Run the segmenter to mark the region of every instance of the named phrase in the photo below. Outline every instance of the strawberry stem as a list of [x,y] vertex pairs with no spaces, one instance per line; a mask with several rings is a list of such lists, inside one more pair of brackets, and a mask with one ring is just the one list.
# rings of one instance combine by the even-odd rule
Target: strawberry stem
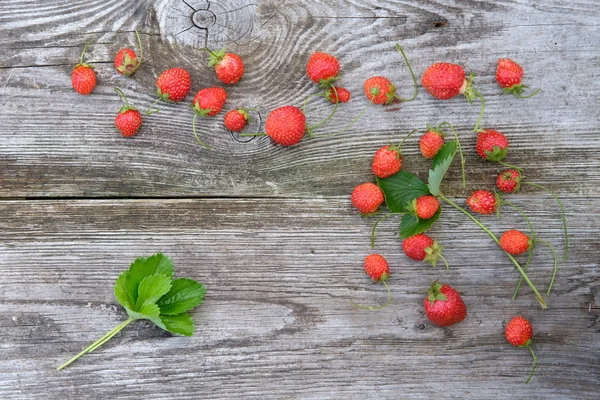
[[[500,244],[499,239],[486,227],[476,218],[469,213],[464,209],[440,193],[439,198],[440,198],[467,216],[475,223],[487,233],[499,246]],[[511,254],[505,252],[509,258],[517,268],[525,280],[531,288],[536,296],[542,308],[544,309],[548,308],[545,301],[535,286],[531,281],[518,262]]]
[[532,355],[534,360],[534,364],[531,372],[528,378],[525,383],[528,384],[536,369],[538,362],[538,360],[535,354],[530,345],[525,346],[528,348]]
[[417,79],[412,68],[410,63],[402,47],[398,44],[396,44],[397,49],[401,54],[404,59],[406,64],[408,67],[412,77],[414,85],[414,92],[413,96],[409,99],[404,99],[395,94],[394,95],[395,98],[402,102],[410,102],[414,100],[417,96],[418,92],[418,86]]
[[559,206],[561,210],[561,217],[563,225],[563,229],[565,238],[565,246],[563,256],[563,261],[566,261],[568,256],[568,237],[566,217],[563,205],[559,198],[551,191],[547,188],[541,185],[534,183],[526,181],[522,181],[522,183],[535,187],[539,188],[545,191],[549,194],[555,199]]
[[544,240],[540,239],[536,239],[537,242],[540,242],[548,246],[551,250],[553,254],[554,262],[554,266],[552,278],[548,288],[546,294],[550,294],[551,289],[555,280],[558,268],[558,261],[555,249],[550,243]]
[[104,344],[117,334],[123,329],[130,323],[135,319],[129,318],[110,331],[108,332],[96,341],[76,355],[69,360],[58,367],[57,370],[60,371],[71,364],[82,356],[88,353],[92,352]]
[[387,302],[381,305],[377,306],[365,306],[359,305],[354,302],[351,300],[349,301],[352,306],[356,308],[374,311],[387,307],[391,302],[392,300],[392,294],[390,289],[385,279],[381,281],[383,283],[387,290],[388,295],[388,299]]
[[193,132],[196,139],[199,144],[203,147],[207,149],[210,149],[210,146],[207,145],[202,142],[199,138],[196,130],[195,123],[196,119],[200,114],[196,112],[194,115],[192,123]]
[[437,128],[438,130],[444,125],[448,126],[454,135],[456,140],[458,150],[460,155],[461,163],[462,181],[463,185],[463,189],[466,189],[466,181],[465,164],[465,160],[460,143],[458,135],[453,126],[453,125],[448,122],[441,122],[443,123],[439,124]]

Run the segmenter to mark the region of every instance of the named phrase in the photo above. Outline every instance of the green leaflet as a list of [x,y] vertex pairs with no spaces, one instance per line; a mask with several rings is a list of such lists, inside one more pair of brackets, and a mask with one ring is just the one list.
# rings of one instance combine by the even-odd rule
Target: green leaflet
[[456,141],[450,141],[442,146],[438,153],[434,157],[432,169],[429,170],[428,188],[432,195],[437,196],[441,195],[440,185],[447,171],[453,160],[456,150]]
[[415,199],[421,196],[430,194],[428,187],[424,182],[414,175],[406,171],[403,170],[390,177],[383,179],[378,178],[377,183],[384,193],[387,206],[392,213],[403,213],[408,212],[407,206]]
[[201,303],[206,291],[204,287],[199,283],[191,279],[184,278],[181,278],[173,280],[171,288],[157,303],[161,310],[161,314],[166,315],[176,315],[187,311],[195,307]]
[[405,214],[401,220],[400,231],[400,235],[403,240],[411,236],[427,231],[432,225],[436,221],[440,218],[441,212],[441,206],[434,216],[428,219],[420,219],[413,214]]

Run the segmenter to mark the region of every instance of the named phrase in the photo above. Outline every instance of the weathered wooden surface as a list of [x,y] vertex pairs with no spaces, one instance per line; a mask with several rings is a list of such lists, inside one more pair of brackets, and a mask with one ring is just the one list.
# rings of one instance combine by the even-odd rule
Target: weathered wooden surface
[[[0,4],[0,399],[194,398],[495,398],[593,399],[600,389],[599,268],[599,164],[600,12],[597,1],[463,2],[213,1],[58,1],[35,3],[20,0]],[[415,102],[391,108],[374,108],[343,136],[326,140],[306,140],[290,149],[274,146],[266,137],[238,142],[222,128],[220,117],[201,121],[201,133],[215,149],[209,152],[197,146],[191,132],[192,111],[184,104],[163,106],[131,141],[121,138],[112,125],[120,103],[112,88],[119,86],[142,109],[154,100],[154,80],[163,69],[177,65],[191,69],[194,90],[218,83],[198,46],[226,46],[244,57],[247,75],[229,91],[228,107],[258,106],[263,117],[276,106],[299,103],[315,89],[304,75],[305,61],[314,49],[335,53],[342,63],[342,83],[354,97],[320,133],[330,133],[363,108],[362,83],[367,76],[382,74],[395,81],[402,95],[411,93],[410,75],[393,46],[403,44],[418,76],[434,61],[455,61],[477,74],[476,85],[488,100],[484,124],[506,133],[512,144],[508,161],[526,167],[526,177],[555,189],[567,205],[572,247],[569,262],[563,263],[547,311],[540,310],[527,287],[515,302],[509,298],[518,275],[490,239],[462,216],[447,207],[431,233],[445,245],[451,272],[410,261],[401,253],[396,220],[382,222],[376,247],[392,264],[393,305],[376,313],[352,309],[349,298],[368,304],[385,300],[384,288],[369,282],[360,265],[369,248],[371,221],[355,215],[347,196],[355,185],[371,178],[369,160],[376,148],[428,123],[450,120],[460,129],[468,159],[469,189],[492,186],[497,167],[477,160],[472,129],[478,109],[461,99],[438,103],[422,90]],[[205,304],[193,314],[198,330],[193,338],[175,337],[141,322],[132,325],[107,345],[59,374],[53,368],[125,318],[111,293],[115,278],[135,257],[161,251],[172,257],[180,274],[200,280],[209,287]],[[423,290],[437,277],[461,290],[470,312],[466,321],[449,329],[434,328],[422,314]],[[556,204],[547,196],[526,187],[514,200],[528,211],[541,236],[563,249]],[[494,80],[496,59],[507,55],[525,66],[527,83],[544,91],[525,101],[502,96]],[[512,348],[503,338],[503,325],[517,313],[532,320],[540,365],[530,385],[523,385],[531,363],[529,352]],[[97,68],[100,83],[91,97],[78,96],[70,87],[70,70],[90,34],[97,38],[87,57]],[[112,67],[112,56],[123,44],[134,45],[133,29],[141,31],[146,62],[132,80],[119,76]],[[418,155],[417,137],[404,146],[404,167],[424,178],[429,164]],[[530,276],[542,288],[550,276],[550,256],[539,249]],[[496,234],[524,223],[507,209],[502,219],[484,219]],[[464,197],[455,165],[444,183],[446,193]],[[308,108],[313,122],[326,115],[330,107],[317,101]]]

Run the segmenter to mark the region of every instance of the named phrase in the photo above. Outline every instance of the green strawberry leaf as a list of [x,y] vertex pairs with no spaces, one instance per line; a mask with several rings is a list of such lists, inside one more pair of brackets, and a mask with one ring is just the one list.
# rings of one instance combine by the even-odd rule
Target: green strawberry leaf
[[440,185],[447,171],[453,160],[457,147],[455,141],[450,141],[442,146],[434,158],[432,169],[429,170],[428,188],[432,195],[437,196],[441,195]]
[[175,315],[160,315],[160,320],[164,327],[161,326],[161,328],[168,331],[172,333],[180,334],[186,336],[192,336],[195,330],[195,326],[193,321],[187,312],[183,312],[183,313]]
[[143,279],[138,288],[138,298],[136,303],[135,310],[138,311],[143,307],[150,304],[154,304],[162,297],[170,291],[171,287],[172,277],[160,274],[156,274],[147,277]]
[[401,213],[408,212],[408,207],[411,202],[418,197],[430,194],[427,185],[416,176],[406,171],[402,170],[390,177],[383,179],[377,178],[377,183],[384,193],[387,206],[392,213]]
[[160,253],[159,253],[147,258],[141,257],[135,260],[131,265],[128,271],[128,277],[126,281],[127,292],[131,300],[132,304],[137,304],[138,296],[138,288],[143,279],[149,276],[157,274],[165,275],[172,278],[174,271],[172,260]]
[[431,227],[433,223],[439,219],[441,214],[441,206],[434,216],[428,219],[420,219],[413,214],[405,214],[401,220],[400,231],[400,235],[403,240],[407,238],[426,231]]
[[192,309],[201,303],[205,294],[206,290],[201,284],[191,279],[184,278],[174,279],[168,293],[161,297],[157,304],[160,308],[162,315],[176,315]]

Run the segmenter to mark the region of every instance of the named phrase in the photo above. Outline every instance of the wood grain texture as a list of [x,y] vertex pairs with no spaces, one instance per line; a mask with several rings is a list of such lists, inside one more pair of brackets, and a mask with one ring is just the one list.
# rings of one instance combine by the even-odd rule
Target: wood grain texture
[[[595,399],[600,389],[599,273],[600,97],[600,11],[597,0],[559,1],[349,1],[55,0],[43,2],[14,0],[0,2],[0,399],[223,399],[227,398],[468,399]],[[401,252],[397,220],[389,219],[379,227],[375,249],[390,261],[393,304],[378,312],[358,311],[347,303],[351,299],[367,305],[385,301],[384,287],[371,283],[362,270],[373,220],[357,216],[347,198],[355,185],[372,179],[370,159],[379,146],[400,140],[410,130],[446,120],[458,127],[467,159],[468,191],[460,188],[460,171],[455,162],[443,184],[444,192],[463,204],[466,193],[477,188],[492,188],[499,166],[480,161],[474,150],[475,136],[471,131],[479,109],[460,98],[440,103],[421,90],[415,102],[385,108],[371,107],[367,115],[341,137],[307,140],[288,149],[274,145],[268,138],[242,139],[223,130],[221,116],[200,121],[200,134],[215,150],[207,151],[197,145],[191,131],[191,94],[183,105],[161,104],[162,112],[145,118],[142,130],[132,139],[121,138],[112,121],[121,104],[112,87],[120,87],[141,110],[154,102],[154,80],[164,69],[179,65],[192,72],[192,91],[219,84],[200,47],[226,47],[245,58],[245,77],[228,91],[227,109],[243,106],[259,108],[248,131],[257,132],[269,111],[284,104],[299,105],[316,87],[304,76],[305,61],[315,49],[334,53],[343,65],[341,82],[354,96],[317,135],[335,133],[368,104],[361,89],[366,77],[385,74],[405,97],[412,92],[410,76],[394,46],[398,41],[405,49],[418,76],[434,61],[458,62],[476,75],[475,85],[486,97],[485,125],[506,133],[512,144],[507,162],[525,167],[526,178],[555,190],[566,204],[572,245],[569,261],[562,264],[547,310],[542,311],[526,286],[517,300],[509,300],[519,275],[490,239],[462,215],[445,206],[430,234],[446,246],[450,272],[408,260]],[[111,292],[115,279],[135,257],[162,251],[174,259],[178,274],[202,281],[209,287],[205,304],[192,314],[198,330],[192,338],[175,337],[143,322],[133,324],[101,349],[59,374],[53,368],[126,318]],[[465,322],[442,330],[429,323],[422,312],[423,291],[438,277],[459,289],[470,311]],[[555,200],[535,189],[526,187],[511,199],[527,211],[540,236],[562,250],[561,226]],[[543,91],[527,101],[501,95],[493,74],[499,57],[512,57],[524,66],[526,83]],[[532,320],[540,365],[530,385],[523,385],[532,363],[528,351],[511,347],[503,337],[503,325],[517,313]],[[87,55],[99,74],[99,84],[90,97],[81,97],[71,89],[70,73],[86,40],[96,38]],[[112,65],[114,53],[123,46],[136,46],[133,30],[139,30],[144,46],[144,63],[133,79],[119,76]],[[420,156],[416,136],[403,147],[403,167],[425,179],[430,163]],[[551,275],[551,257],[539,248],[529,275],[543,290]],[[517,214],[506,208],[500,221],[491,215],[483,220],[496,233],[525,225]],[[317,101],[308,106],[309,122],[328,115],[332,105]]]

